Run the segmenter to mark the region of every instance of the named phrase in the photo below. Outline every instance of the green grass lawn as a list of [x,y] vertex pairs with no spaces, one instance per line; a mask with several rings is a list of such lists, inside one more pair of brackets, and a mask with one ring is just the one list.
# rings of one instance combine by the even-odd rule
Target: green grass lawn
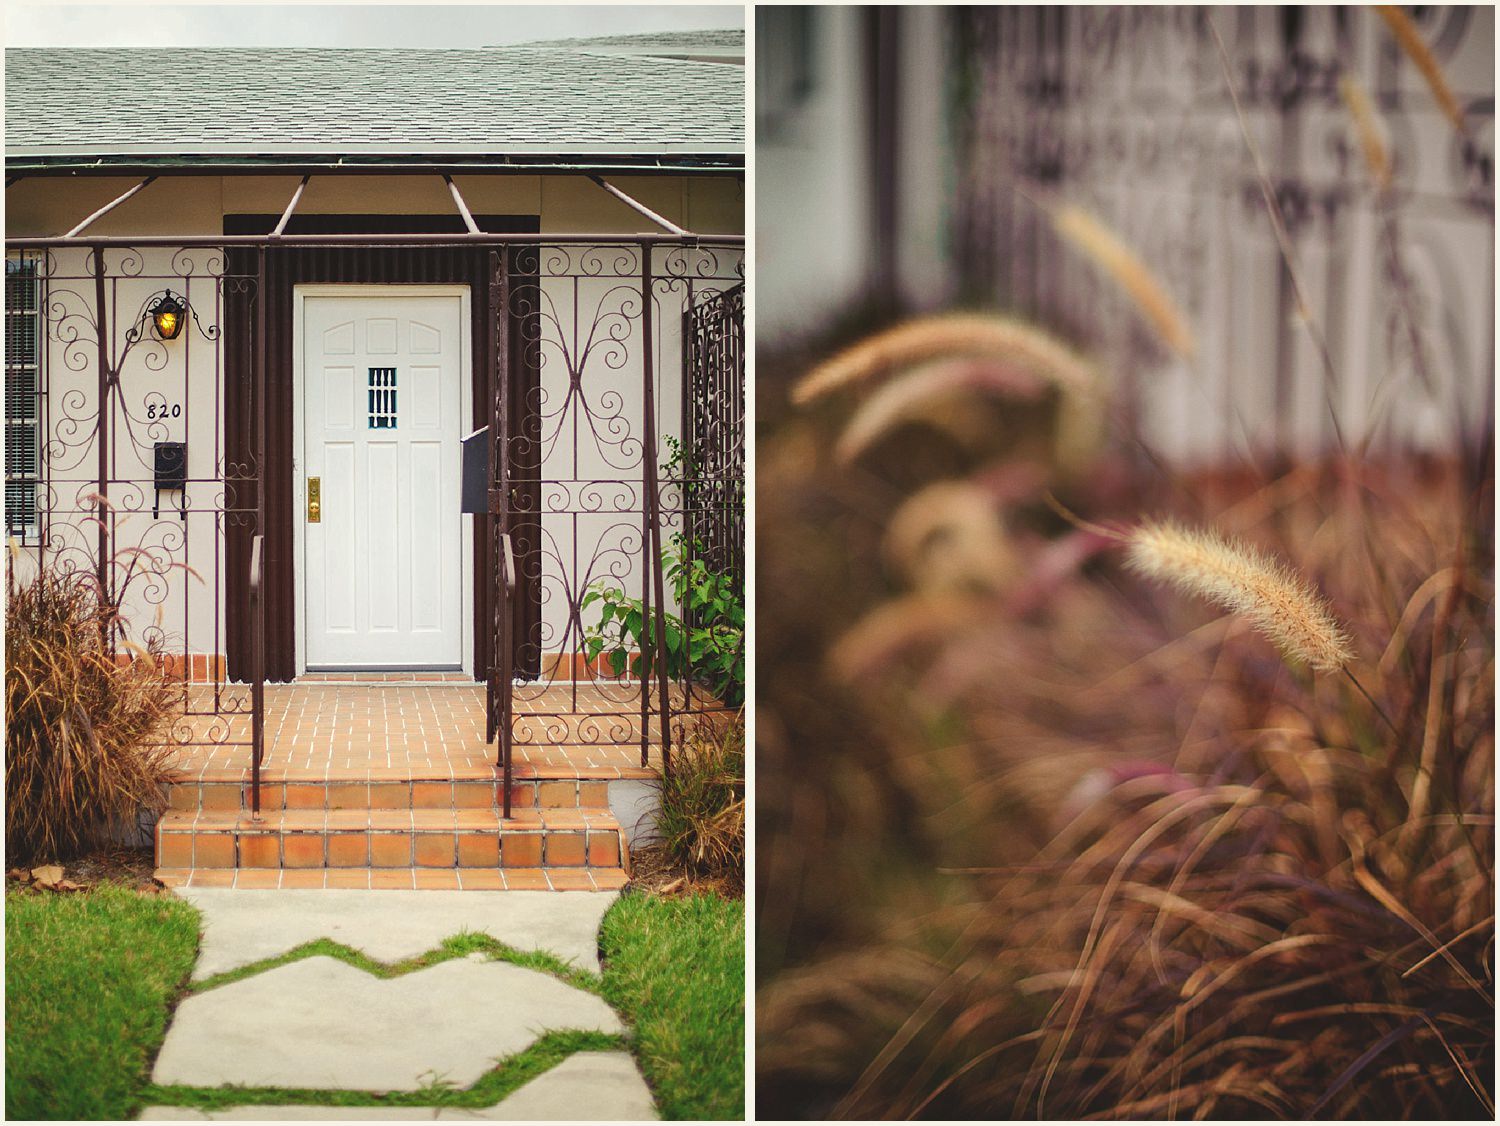
[[603,994],[635,1026],[635,1054],[654,1091],[663,1119],[742,1119],[745,1085],[744,902],[706,895],[664,900],[634,894],[623,896],[605,916],[600,942],[605,959]]
[[[6,894],[6,1117],[10,1119],[121,1119],[134,1113],[147,1101],[206,1106],[286,1102],[488,1105],[576,1050],[609,1048],[619,1040],[594,1034],[557,1034],[501,1064],[470,1091],[420,1092],[379,1101],[360,1093],[275,1091],[168,1089],[149,1086],[149,1066],[164,1035],[169,1009],[184,992],[197,949],[199,919],[190,905],[171,896],[142,896],[123,887],[107,886],[63,896],[11,891]],[[744,904],[711,895],[667,900],[625,895],[606,916],[600,938],[606,961],[603,979],[555,965],[547,957],[490,951],[601,993],[636,1028],[632,1045],[666,1119],[739,1119],[744,1103]],[[480,935],[450,939],[441,950],[385,968],[356,953],[318,942],[254,968],[220,976],[227,981],[291,958],[331,952],[385,977],[499,945]]]
[[151,1060],[164,1036],[169,1007],[189,974],[198,944],[198,914],[186,903],[169,896],[143,896],[125,888],[106,885],[89,892],[60,895],[8,892],[6,896],[6,1028],[5,1111],[8,1119],[121,1119],[137,1110]]

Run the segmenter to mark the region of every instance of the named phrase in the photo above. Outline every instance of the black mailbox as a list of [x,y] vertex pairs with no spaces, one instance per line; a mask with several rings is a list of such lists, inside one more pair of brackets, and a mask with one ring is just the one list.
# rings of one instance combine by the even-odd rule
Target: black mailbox
[[[185,442],[169,442],[157,441],[154,446],[154,472],[155,498],[153,506],[153,517],[159,516],[160,493],[164,490],[184,490],[187,478],[186,447]],[[185,520],[185,499],[180,511],[181,518]]]
[[487,514],[489,510],[489,427],[485,426],[462,439],[461,512],[466,513]]

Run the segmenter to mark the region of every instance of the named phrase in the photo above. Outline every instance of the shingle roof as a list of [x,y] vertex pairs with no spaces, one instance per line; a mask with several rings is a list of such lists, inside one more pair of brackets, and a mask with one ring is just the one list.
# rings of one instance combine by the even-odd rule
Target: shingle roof
[[744,48],[745,38],[743,29],[713,29],[709,30],[674,31],[591,37],[549,41],[550,45],[578,48],[623,48],[635,51],[653,51],[675,54],[706,48],[727,50]]
[[620,56],[555,44],[473,49],[10,49],[5,55],[7,157],[219,155],[597,155],[738,154],[744,151],[744,70],[738,67],[634,54]]

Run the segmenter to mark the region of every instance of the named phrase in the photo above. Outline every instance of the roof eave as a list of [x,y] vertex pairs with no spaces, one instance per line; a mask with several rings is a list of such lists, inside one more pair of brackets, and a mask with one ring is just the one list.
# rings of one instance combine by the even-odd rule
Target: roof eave
[[745,163],[743,150],[732,146],[697,146],[690,150],[666,151],[660,148],[648,151],[530,152],[512,150],[505,152],[394,153],[378,151],[213,153],[176,152],[169,154],[149,152],[88,153],[12,151],[6,153],[7,174],[37,174],[84,173],[120,175],[136,171],[161,172],[256,172],[279,175],[303,171],[332,172],[411,171],[548,173],[552,172],[581,173],[614,171],[743,173]]

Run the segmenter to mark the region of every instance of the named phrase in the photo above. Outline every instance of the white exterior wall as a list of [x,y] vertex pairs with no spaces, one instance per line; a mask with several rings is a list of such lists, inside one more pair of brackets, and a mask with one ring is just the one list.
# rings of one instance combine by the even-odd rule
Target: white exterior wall
[[[626,428],[638,443],[643,429],[643,379],[638,267],[626,265],[628,276],[590,279],[548,278],[544,263],[541,368],[545,481],[542,511],[566,489],[565,509],[603,508],[575,517],[561,512],[543,517],[543,650],[575,652],[582,644],[566,619],[582,585],[606,576],[635,596],[641,589],[641,446],[611,450]],[[212,506],[223,506],[223,483],[190,479],[219,477],[215,464],[223,455],[222,395],[223,351],[189,324],[175,342],[159,342],[149,330],[125,359],[111,425],[123,425],[127,414],[145,448],[119,441],[110,499],[121,512],[115,549],[143,547],[175,564],[161,579],[131,582],[123,610],[134,632],[158,627],[172,652],[224,653],[223,552]],[[44,434],[55,507],[76,512],[54,521],[46,553],[92,567],[95,527],[84,522],[97,486],[97,445],[87,436],[98,401],[96,336],[90,322],[72,343],[63,315],[91,317],[95,293],[86,249],[55,251],[46,301],[53,321],[45,354],[48,407]],[[200,177],[159,180],[93,225],[89,235],[220,235],[225,214],[280,213],[297,187],[297,177]],[[581,177],[456,176],[474,214],[539,214],[542,233],[653,233],[649,221]],[[221,323],[215,284],[205,275],[184,282],[173,255],[192,257],[200,274],[217,251],[168,249],[105,252],[112,354],[150,297],[166,287],[185,295],[207,324]],[[297,214],[454,214],[453,201],[440,177],[313,176]],[[704,235],[743,232],[743,183],[736,177],[621,177],[610,181],[670,220]],[[11,237],[58,235],[131,186],[132,179],[37,178],[21,180],[7,191],[7,232]],[[655,386],[658,436],[679,436],[681,413],[681,285],[662,281],[656,288]],[[185,544],[173,493],[164,494],[161,517],[153,520],[150,445],[155,441],[187,441],[189,514]],[[602,440],[580,421],[554,417],[568,402],[570,372],[582,362],[581,383]],[[585,481],[633,479],[632,512],[609,514],[615,499]],[[696,293],[735,284],[724,278],[694,283]],[[169,407],[162,421],[145,419],[152,404]],[[667,249],[654,256],[658,275],[668,272]],[[297,495],[292,519],[304,519],[305,496]]]
[[[868,234],[872,220],[868,179],[874,173],[867,145],[868,109],[863,82],[859,8],[822,6],[810,14],[810,83],[802,100],[779,108],[768,119],[763,94],[757,94],[759,122],[756,139],[756,243],[762,274],[775,282],[756,291],[756,333],[766,341],[809,334],[866,291],[872,263]],[[758,51],[786,51],[790,45],[767,38],[759,40]]]

